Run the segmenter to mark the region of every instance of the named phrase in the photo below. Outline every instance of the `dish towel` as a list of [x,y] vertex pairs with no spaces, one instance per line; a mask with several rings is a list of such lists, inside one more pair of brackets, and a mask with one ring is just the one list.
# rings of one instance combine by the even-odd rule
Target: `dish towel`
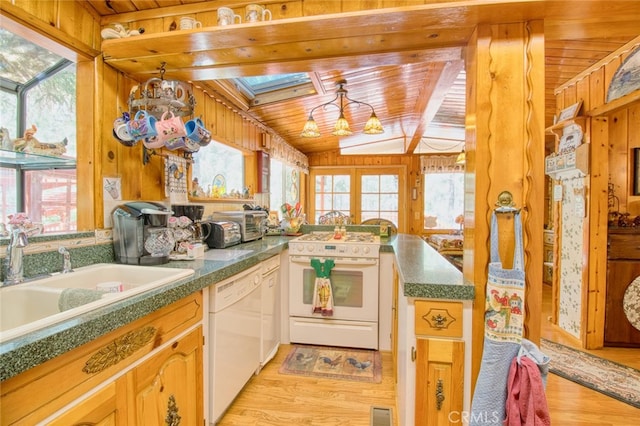
[[546,379],[550,358],[542,353],[533,342],[523,339],[521,348],[517,357],[512,360],[508,381],[508,389],[506,405],[506,415],[505,426],[551,426],[551,421],[545,394]]
[[496,214],[494,211],[491,221],[491,258],[486,288],[485,319],[485,329],[482,361],[472,401],[470,421],[470,426],[491,425],[501,425],[506,418],[505,407],[507,395],[507,381],[512,360],[518,355],[522,343],[525,280],[521,217],[519,212],[514,212],[514,221],[515,243],[513,269],[503,269],[498,250],[498,227]]
[[333,260],[327,258],[323,263],[318,259],[311,259],[311,265],[314,269],[316,273],[316,277],[314,287],[314,292],[313,313],[320,313],[324,316],[333,316],[333,297],[330,276],[331,270],[335,265]]

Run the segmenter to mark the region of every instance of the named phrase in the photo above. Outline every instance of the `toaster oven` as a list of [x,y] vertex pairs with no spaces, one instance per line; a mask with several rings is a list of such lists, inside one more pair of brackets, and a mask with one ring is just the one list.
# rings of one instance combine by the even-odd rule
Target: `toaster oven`
[[241,240],[240,226],[235,222],[223,222],[208,222],[211,227],[211,231],[207,237],[206,242],[209,248],[220,249],[226,248],[238,244],[240,244]]
[[266,222],[268,215],[266,211],[260,210],[244,210],[242,211],[234,211],[214,212],[212,215],[212,220],[217,221],[230,221],[238,223],[240,227],[241,238],[242,242],[247,242],[262,238],[264,234],[266,226]]

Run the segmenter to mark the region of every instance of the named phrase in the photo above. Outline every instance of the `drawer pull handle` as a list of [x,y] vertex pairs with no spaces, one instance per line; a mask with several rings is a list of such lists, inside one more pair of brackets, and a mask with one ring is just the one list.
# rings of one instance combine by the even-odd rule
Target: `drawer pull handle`
[[436,406],[437,410],[441,410],[443,401],[445,400],[444,392],[443,387],[443,383],[442,379],[438,379],[436,386],[435,397],[436,395]]
[[82,371],[88,374],[92,374],[100,372],[114,365],[128,357],[151,341],[154,337],[157,331],[155,327],[151,326],[146,326],[122,335],[98,351],[87,360]]
[[411,349],[411,359],[414,363],[416,359],[416,351],[415,347],[412,346]]

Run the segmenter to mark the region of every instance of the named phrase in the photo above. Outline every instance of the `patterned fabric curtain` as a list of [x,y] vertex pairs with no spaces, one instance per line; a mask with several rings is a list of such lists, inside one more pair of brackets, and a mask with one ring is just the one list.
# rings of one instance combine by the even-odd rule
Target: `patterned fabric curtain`
[[464,164],[456,164],[457,154],[451,155],[436,155],[422,156],[420,157],[421,163],[421,174],[436,173],[452,173],[457,172],[464,173]]

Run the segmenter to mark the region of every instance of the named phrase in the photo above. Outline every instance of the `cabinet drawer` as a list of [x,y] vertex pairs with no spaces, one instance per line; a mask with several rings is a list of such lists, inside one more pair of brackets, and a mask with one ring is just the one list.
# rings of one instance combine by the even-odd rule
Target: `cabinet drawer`
[[461,302],[451,302],[420,300],[415,300],[415,334],[436,337],[462,337],[463,320],[462,315],[463,310]]
[[609,234],[609,244],[608,259],[619,259],[640,260],[640,233],[631,234]]
[[202,321],[202,293],[198,292],[75,349],[50,360],[19,375],[2,382],[0,404],[1,424],[35,424],[124,369],[151,352],[157,347],[192,326]]

